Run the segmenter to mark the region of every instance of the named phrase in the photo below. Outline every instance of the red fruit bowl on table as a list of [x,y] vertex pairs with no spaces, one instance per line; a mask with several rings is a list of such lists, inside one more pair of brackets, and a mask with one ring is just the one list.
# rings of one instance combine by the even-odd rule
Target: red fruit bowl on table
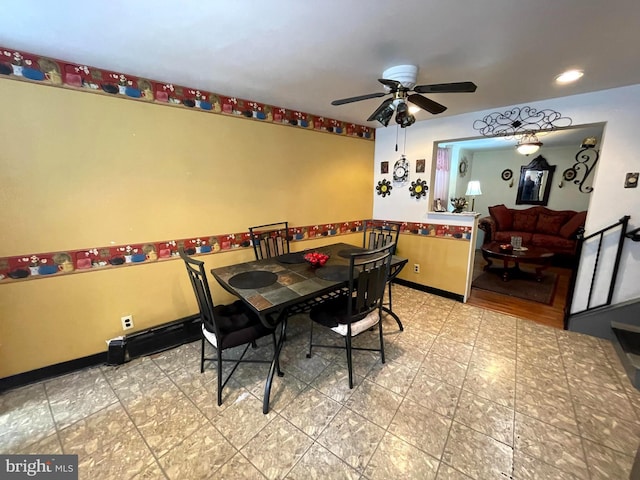
[[306,262],[310,264],[312,268],[321,267],[319,266],[324,266],[328,259],[329,259],[329,255],[318,252],[311,252],[304,255],[303,257]]

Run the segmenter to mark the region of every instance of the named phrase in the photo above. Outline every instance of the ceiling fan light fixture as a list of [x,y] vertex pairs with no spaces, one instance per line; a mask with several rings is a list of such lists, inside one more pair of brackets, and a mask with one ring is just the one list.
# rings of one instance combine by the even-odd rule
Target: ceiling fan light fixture
[[414,115],[421,111],[421,108],[413,104],[409,106],[409,113]]
[[391,103],[379,113],[375,118],[376,120],[386,127],[389,123],[392,117],[395,110],[395,107],[393,103]]
[[517,152],[523,155],[529,155],[534,153],[538,151],[543,144],[544,143],[540,142],[535,134],[526,134],[518,143],[516,147]]

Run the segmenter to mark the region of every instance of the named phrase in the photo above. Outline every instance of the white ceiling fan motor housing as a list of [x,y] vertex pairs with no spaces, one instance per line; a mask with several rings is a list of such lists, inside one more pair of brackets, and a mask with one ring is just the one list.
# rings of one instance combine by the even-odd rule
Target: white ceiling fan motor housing
[[415,86],[417,78],[418,67],[414,65],[401,65],[386,69],[382,74],[382,78],[386,79],[395,80],[401,83],[404,88],[411,90]]

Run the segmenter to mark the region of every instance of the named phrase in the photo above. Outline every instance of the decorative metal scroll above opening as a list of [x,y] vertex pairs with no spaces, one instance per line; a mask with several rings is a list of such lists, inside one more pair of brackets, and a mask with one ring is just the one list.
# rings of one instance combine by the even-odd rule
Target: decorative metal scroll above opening
[[546,131],[552,131],[556,129],[570,126],[572,122],[571,118],[562,116],[559,112],[549,109],[538,110],[528,106],[515,107],[502,113],[500,112],[494,112],[487,115],[481,119],[474,121],[473,128],[478,131],[482,136],[502,136],[508,138],[516,138],[533,132]]
[[[595,137],[588,137],[583,140],[580,151],[578,151],[575,157],[576,163],[563,173],[565,180],[569,181],[573,180],[573,183],[579,186],[578,188],[581,193],[590,193],[593,191],[593,187],[584,185],[587,179],[594,169],[599,159],[599,152],[595,147],[597,142]],[[584,170],[584,175],[580,178],[581,174]]]

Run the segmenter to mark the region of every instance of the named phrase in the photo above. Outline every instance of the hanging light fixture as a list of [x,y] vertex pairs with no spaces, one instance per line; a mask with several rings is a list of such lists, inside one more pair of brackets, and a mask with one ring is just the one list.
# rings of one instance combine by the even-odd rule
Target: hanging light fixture
[[534,153],[538,151],[543,144],[538,140],[537,136],[533,133],[526,133],[521,139],[518,143],[516,147],[517,152],[523,155],[529,155]]

